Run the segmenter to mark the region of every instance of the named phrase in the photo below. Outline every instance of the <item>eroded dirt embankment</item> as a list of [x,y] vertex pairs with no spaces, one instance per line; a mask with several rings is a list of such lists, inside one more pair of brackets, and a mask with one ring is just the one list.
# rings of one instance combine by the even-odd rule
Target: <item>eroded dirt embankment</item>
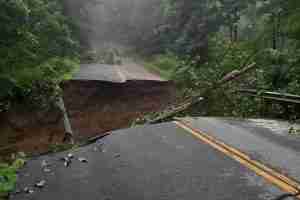
[[[63,85],[65,105],[68,111],[73,130],[80,139],[96,136],[112,130],[129,127],[133,120],[150,112],[160,111],[175,100],[175,85],[171,82],[145,81],[129,81],[125,83],[114,83],[95,81],[70,81]],[[0,154],[20,151],[40,153],[48,150],[50,146],[62,142],[64,135],[64,130],[61,116],[58,110],[53,109],[48,111],[38,112],[31,111],[2,113],[0,117],[1,122],[0,127],[1,133],[0,138]]]

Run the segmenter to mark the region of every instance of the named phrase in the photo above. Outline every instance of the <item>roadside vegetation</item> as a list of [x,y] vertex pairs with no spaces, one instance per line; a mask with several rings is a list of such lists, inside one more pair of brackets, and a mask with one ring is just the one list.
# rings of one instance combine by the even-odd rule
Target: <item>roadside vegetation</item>
[[144,66],[150,70],[151,71],[158,73],[159,75],[167,80],[172,80],[173,78],[173,76],[176,70],[176,67],[180,61],[180,59],[175,55],[171,53],[165,53],[167,54],[163,54],[155,55],[149,59],[146,59],[144,62]]
[[[158,56],[152,56],[151,64],[159,71],[176,82],[181,91],[183,96],[188,97],[200,95],[205,91],[224,77],[234,75],[237,71],[255,63],[255,69],[233,81],[213,89],[207,98],[209,99],[204,106],[200,103],[193,105],[192,111],[184,114],[190,114],[239,117],[268,117],[294,120],[299,118],[299,106],[278,101],[266,101],[259,97],[262,92],[268,91],[282,93],[300,94],[300,61],[299,47],[300,33],[299,13],[300,3],[296,0],[287,1],[277,0],[261,1],[263,0],[242,1],[222,0],[208,1],[190,0],[183,3],[173,0],[165,0],[162,5],[163,21],[154,32],[152,41]],[[257,97],[251,97],[238,91],[242,89],[251,89],[257,91]]]
[[68,18],[65,18],[63,4],[59,1],[31,0],[13,0],[9,1],[0,1],[0,22],[1,26],[0,47],[0,55],[1,59],[0,64],[0,111],[3,112],[11,109],[14,105],[19,103],[32,105],[40,107],[48,106],[49,102],[56,96],[59,91],[59,83],[64,80],[70,77],[70,75],[78,66],[78,62],[79,44],[76,37],[76,29]]
[[[61,1],[31,0],[12,0],[8,1],[0,1],[0,58],[0,114],[14,110],[17,112],[18,110],[39,111],[42,109],[49,109],[57,99],[61,92],[59,86],[61,82],[70,78],[72,73],[79,67],[79,56],[80,48],[78,36],[78,30],[74,24],[65,14],[65,9]],[[11,159],[5,164],[0,164],[0,199],[6,197],[9,192],[13,190],[16,180],[16,173],[19,168],[23,166],[24,162],[23,158],[16,157]]]
[[10,192],[15,190],[15,187],[17,179],[17,174],[18,170],[24,166],[26,161],[25,158],[26,157],[24,153],[19,153],[17,154],[13,154],[11,158],[5,163],[0,163],[0,200],[3,200],[7,198]]

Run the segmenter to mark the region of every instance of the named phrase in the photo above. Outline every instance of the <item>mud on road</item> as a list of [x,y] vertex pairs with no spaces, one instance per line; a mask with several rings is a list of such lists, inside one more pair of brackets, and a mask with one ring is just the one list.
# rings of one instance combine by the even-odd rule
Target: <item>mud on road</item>
[[[69,115],[73,130],[79,139],[86,139],[90,137],[97,136],[113,130],[129,127],[134,120],[148,113],[162,110],[170,104],[175,101],[175,86],[173,82],[145,81],[128,81],[124,83],[113,83],[97,81],[81,81],[76,80],[67,82],[63,86],[65,104]],[[59,113],[55,110],[42,112],[28,111],[23,113],[18,112],[2,113],[0,116],[1,120],[0,127],[1,132],[0,139],[0,155],[21,151],[29,153],[41,153],[49,150],[51,146],[62,143],[64,135],[63,121]]]

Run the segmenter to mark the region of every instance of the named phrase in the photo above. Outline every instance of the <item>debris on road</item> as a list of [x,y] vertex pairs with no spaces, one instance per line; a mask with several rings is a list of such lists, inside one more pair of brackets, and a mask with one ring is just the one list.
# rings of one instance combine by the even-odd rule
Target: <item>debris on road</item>
[[44,168],[43,171],[47,173],[51,172],[51,169],[49,168]]
[[45,168],[49,166],[50,164],[45,160],[43,160],[41,164],[42,168]]
[[88,163],[88,160],[86,158],[80,157],[79,156],[78,160],[83,163]]
[[34,190],[30,189],[29,187],[25,187],[23,191],[28,194],[30,194],[34,193]]
[[114,158],[118,158],[122,156],[120,154],[116,154],[115,153]]
[[35,184],[35,187],[39,188],[43,188],[45,186],[46,182],[45,180],[42,180],[38,182]]
[[70,153],[66,156],[70,159],[73,159],[74,157],[74,155]]
[[41,166],[43,171],[44,172],[48,173],[51,172],[51,169],[49,168],[50,164],[48,161],[44,160],[41,162]]
[[64,157],[60,159],[64,162],[64,166],[66,167],[69,167],[72,161],[70,161],[72,160],[67,157]]

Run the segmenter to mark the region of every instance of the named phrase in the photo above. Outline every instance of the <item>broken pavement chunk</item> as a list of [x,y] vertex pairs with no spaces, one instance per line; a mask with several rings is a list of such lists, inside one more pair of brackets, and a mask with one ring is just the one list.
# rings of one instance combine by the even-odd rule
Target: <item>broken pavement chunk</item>
[[78,160],[83,163],[87,163],[88,161],[86,158],[80,157],[79,156]]
[[69,167],[71,163],[70,159],[69,161],[65,161],[64,164],[65,167]]
[[120,154],[116,154],[115,153],[114,158],[118,158],[122,156]]
[[64,165],[65,167],[69,167],[70,163],[71,165],[71,161],[68,157],[64,157],[60,159],[60,160],[64,161]]
[[29,187],[25,187],[23,190],[24,192],[30,194],[34,193],[34,190],[30,189]]
[[49,166],[50,164],[45,160],[43,160],[41,164],[42,168],[45,168]]
[[70,159],[73,159],[74,157],[74,155],[70,153],[66,156]]
[[45,180],[43,180],[39,181],[39,182],[35,184],[35,187],[39,188],[43,188],[45,186],[46,182]]
[[44,168],[43,171],[47,173],[51,172],[51,169],[49,168]]

